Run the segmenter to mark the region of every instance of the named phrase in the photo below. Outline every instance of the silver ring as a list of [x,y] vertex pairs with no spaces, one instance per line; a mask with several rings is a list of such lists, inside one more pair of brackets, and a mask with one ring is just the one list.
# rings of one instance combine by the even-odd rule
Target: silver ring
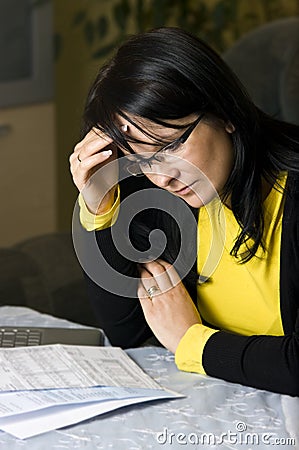
[[147,292],[150,298],[152,298],[155,293],[161,290],[156,286],[155,285],[151,286],[148,290],[147,288]]
[[79,155],[78,153],[77,158],[80,163],[82,162],[80,158],[80,154]]

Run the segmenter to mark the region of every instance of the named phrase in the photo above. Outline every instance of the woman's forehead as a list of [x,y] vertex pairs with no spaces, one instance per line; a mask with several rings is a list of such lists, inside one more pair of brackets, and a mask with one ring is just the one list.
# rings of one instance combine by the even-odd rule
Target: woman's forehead
[[[167,121],[170,125],[169,127],[156,123],[145,118],[139,117],[135,117],[128,115],[127,116],[133,123],[121,116],[118,117],[118,120],[120,127],[126,126],[126,132],[130,137],[146,142],[151,143],[156,142],[156,138],[164,140],[172,140],[181,135],[182,131],[179,129],[174,129],[171,125],[188,126],[193,119],[193,115],[185,117],[180,119],[172,120]],[[136,124],[137,126],[133,125]]]

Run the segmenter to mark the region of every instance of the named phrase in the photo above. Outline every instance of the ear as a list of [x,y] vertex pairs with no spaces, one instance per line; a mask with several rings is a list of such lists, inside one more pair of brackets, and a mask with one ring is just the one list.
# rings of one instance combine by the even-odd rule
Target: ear
[[231,134],[232,133],[236,130],[235,129],[234,125],[230,122],[228,122],[227,124],[226,122],[225,128],[226,132]]

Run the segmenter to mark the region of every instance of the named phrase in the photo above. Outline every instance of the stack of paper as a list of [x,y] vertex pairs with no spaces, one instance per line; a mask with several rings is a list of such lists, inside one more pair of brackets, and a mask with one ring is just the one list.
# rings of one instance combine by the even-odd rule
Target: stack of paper
[[113,347],[96,347],[50,345],[44,346],[0,349],[0,429],[17,437],[23,439],[84,420],[127,405],[158,399],[180,397],[181,395],[165,389],[160,386],[137,366],[122,349]]

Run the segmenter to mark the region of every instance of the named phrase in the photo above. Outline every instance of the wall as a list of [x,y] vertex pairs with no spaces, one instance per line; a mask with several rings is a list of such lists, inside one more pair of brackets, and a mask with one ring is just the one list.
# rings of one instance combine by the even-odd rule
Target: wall
[[[98,62],[91,59],[89,54],[88,47],[80,30],[72,25],[74,16],[77,10],[81,10],[82,0],[55,0],[54,5],[55,27],[63,40],[61,50],[57,59],[55,72],[56,86],[55,94],[56,114],[57,152],[56,156],[57,160],[57,189],[58,227],[62,230],[69,230],[71,226],[71,221],[73,208],[77,195],[77,191],[73,185],[69,172],[69,164],[68,160],[69,156],[80,137],[81,119],[85,98],[92,79],[98,66]],[[106,3],[101,1],[99,4],[102,9],[101,3]]]
[[7,246],[28,238],[56,230],[56,202],[55,145],[55,114],[53,101],[48,103],[12,108],[2,109],[0,113],[0,123],[10,125],[11,131],[6,135],[0,137],[0,152],[1,156],[0,175],[1,209],[1,223],[0,246]]
[[40,0],[35,0],[34,7],[32,0],[0,0],[1,7],[0,24],[0,56],[2,63],[0,67],[0,153],[1,157],[0,174],[1,210],[0,246],[8,246],[37,235],[54,231],[56,227],[56,194],[55,109],[53,98],[52,5],[50,1],[36,3]]

